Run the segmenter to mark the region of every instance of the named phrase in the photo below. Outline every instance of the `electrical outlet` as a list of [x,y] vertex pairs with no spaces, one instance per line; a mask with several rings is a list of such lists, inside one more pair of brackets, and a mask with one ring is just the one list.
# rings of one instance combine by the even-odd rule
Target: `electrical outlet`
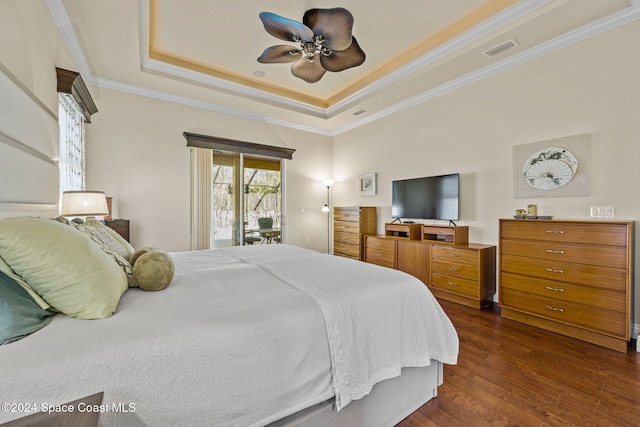
[[615,210],[613,206],[591,206],[590,209],[590,216],[596,218],[614,218],[615,214]]
[[305,241],[307,247],[311,246],[310,245],[310,239],[306,239],[306,243]]

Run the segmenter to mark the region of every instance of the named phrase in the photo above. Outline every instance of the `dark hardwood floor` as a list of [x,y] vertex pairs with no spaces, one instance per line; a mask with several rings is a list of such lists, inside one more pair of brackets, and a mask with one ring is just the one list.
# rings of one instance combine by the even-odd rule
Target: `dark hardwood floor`
[[440,426],[640,426],[640,354],[630,347],[626,354],[607,349],[500,317],[498,306],[479,311],[441,300],[442,306],[453,322],[459,334],[460,348],[458,365],[444,365],[444,383],[439,389],[438,395],[400,423],[396,427]]

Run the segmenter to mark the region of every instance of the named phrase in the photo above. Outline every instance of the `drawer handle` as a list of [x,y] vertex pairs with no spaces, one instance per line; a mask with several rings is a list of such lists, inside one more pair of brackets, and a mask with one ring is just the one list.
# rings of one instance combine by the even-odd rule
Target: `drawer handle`
[[454,271],[456,272],[460,270],[458,268],[450,267],[447,269],[450,271]]
[[458,286],[460,285],[454,282],[448,281],[447,284],[453,286]]
[[380,246],[384,245],[382,243],[376,242],[375,243],[376,245]]
[[458,257],[459,255],[452,253],[447,254],[451,257]]
[[551,234],[564,234],[564,231],[560,230],[545,230],[546,233]]
[[545,268],[546,271],[554,273],[560,273],[560,274],[564,273],[564,271],[560,269],[557,269]]
[[379,253],[376,253],[375,256],[380,257],[384,256],[383,255]]
[[564,312],[564,309],[553,307],[548,305],[544,307],[550,310],[562,313]]
[[545,251],[546,253],[555,254],[562,254],[566,253],[562,250],[551,250],[549,249]]
[[563,293],[564,291],[564,289],[560,288],[556,288],[548,286],[547,285],[546,289],[554,292],[558,292]]

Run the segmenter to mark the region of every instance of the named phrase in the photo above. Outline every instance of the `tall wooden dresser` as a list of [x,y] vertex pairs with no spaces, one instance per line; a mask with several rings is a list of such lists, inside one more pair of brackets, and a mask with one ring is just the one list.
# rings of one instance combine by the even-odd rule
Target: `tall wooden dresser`
[[354,206],[352,207],[334,207],[334,255],[346,257],[358,260],[364,260],[364,235],[376,234],[377,223],[376,207],[368,207]]
[[502,316],[613,349],[626,352],[630,336],[634,225],[632,221],[525,220],[501,219],[499,225],[499,249],[500,253],[499,272],[499,301],[502,308]]

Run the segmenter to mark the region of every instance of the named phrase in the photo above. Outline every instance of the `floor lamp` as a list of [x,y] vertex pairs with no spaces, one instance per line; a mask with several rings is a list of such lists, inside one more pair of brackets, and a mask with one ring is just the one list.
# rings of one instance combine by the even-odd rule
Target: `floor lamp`
[[328,214],[327,217],[327,222],[328,226],[327,233],[327,253],[330,254],[330,231],[331,217],[329,214],[330,210],[329,206],[330,200],[329,198],[330,194],[330,187],[334,184],[334,180],[326,179],[322,182],[327,188],[327,203],[323,206],[322,211]]

